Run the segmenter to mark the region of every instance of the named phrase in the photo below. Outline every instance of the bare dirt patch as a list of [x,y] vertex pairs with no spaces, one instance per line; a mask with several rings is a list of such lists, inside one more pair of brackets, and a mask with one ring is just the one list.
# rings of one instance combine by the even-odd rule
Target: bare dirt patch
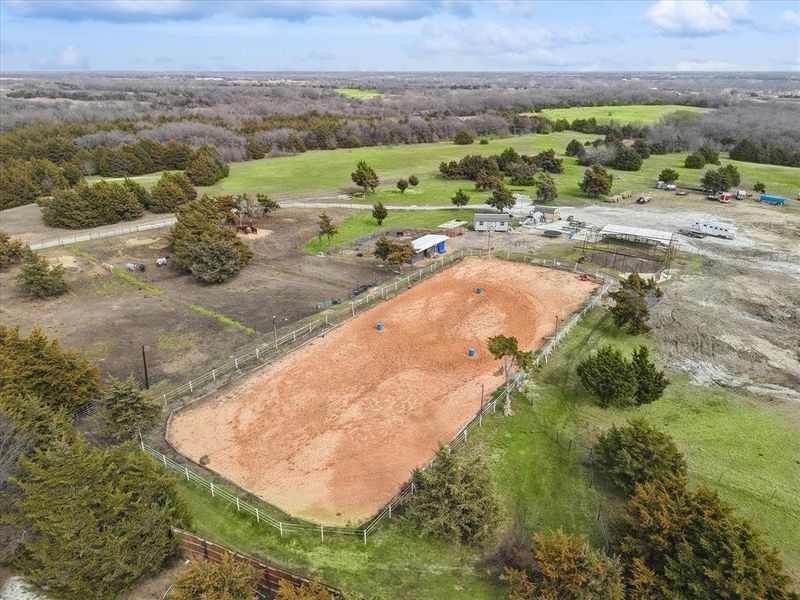
[[[581,305],[597,286],[567,273],[493,259],[468,259],[397,297],[370,310],[309,345],[231,385],[210,400],[174,415],[168,434],[171,443],[191,460],[209,459],[208,467],[252,492],[297,515],[329,524],[359,523],[373,514],[396,493],[413,468],[429,461],[439,441],[448,441],[480,407],[482,383],[489,391],[501,384],[497,362],[486,350],[486,338],[499,332],[517,336],[523,349],[537,349],[554,328],[556,315],[561,319]],[[467,357],[470,346],[476,350],[476,358]],[[382,333],[376,330],[377,321],[384,325]]]

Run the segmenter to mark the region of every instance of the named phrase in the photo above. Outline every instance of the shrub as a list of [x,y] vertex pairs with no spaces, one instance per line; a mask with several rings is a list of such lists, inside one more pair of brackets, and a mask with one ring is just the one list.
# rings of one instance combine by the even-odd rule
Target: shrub
[[382,222],[386,219],[388,215],[388,211],[384,205],[380,201],[379,203],[374,204],[372,210],[372,215],[378,225],[382,225]]
[[512,207],[516,204],[516,200],[513,195],[512,192],[501,183],[498,187],[495,188],[490,198],[485,202],[490,206],[502,212]]
[[34,327],[27,337],[21,337],[17,328],[7,328],[0,325],[0,395],[33,396],[39,398],[47,406],[54,409],[64,408],[72,413],[99,395],[98,371],[94,365],[75,351],[62,349],[57,339],[49,340],[40,328]]
[[702,145],[696,150],[696,154],[702,157],[706,164],[720,165],[719,156],[719,152],[715,149],[707,145]]
[[651,482],[657,482],[669,486],[675,477],[682,478],[686,477],[687,471],[686,463],[670,436],[654,428],[645,420],[641,418],[630,419],[625,427],[612,426],[609,430],[602,434],[594,448],[595,461],[600,473],[616,487],[628,495],[634,492],[636,485]]
[[624,592],[621,567],[618,560],[610,557],[601,550],[593,549],[584,535],[569,535],[558,529],[551,536],[537,532],[533,534],[531,548],[516,552],[518,566],[506,568],[502,578],[509,587],[509,600],[624,600]]
[[431,536],[457,543],[477,543],[492,537],[499,513],[487,466],[479,454],[454,453],[440,447],[435,464],[423,471],[416,469],[412,476],[414,494],[406,497],[407,507],[405,517],[412,523],[421,536]]
[[19,239],[13,239],[6,233],[0,230],[0,272],[12,265],[20,264],[29,251],[29,247]]
[[197,186],[209,186],[228,176],[229,172],[229,166],[222,161],[216,148],[204,145],[199,148],[189,160],[186,166],[185,174],[191,183]]
[[584,387],[598,398],[600,406],[605,408],[612,404],[622,406],[630,404],[636,389],[635,374],[631,364],[622,354],[619,350],[609,345],[602,347],[581,362],[577,368],[577,373]]
[[374,192],[380,183],[379,178],[373,168],[363,161],[359,161],[354,172],[351,173],[351,181],[363,189],[363,193],[365,196],[370,192]]
[[409,182],[405,179],[400,178],[397,182],[396,185],[397,189],[401,192],[401,194],[405,192],[405,191],[409,186]]
[[474,140],[471,134],[464,130],[460,130],[455,136],[453,140],[455,144],[462,145],[466,145],[473,144]]
[[692,169],[699,169],[705,166],[705,159],[700,154],[694,153],[687,156],[684,162],[684,167]]
[[584,171],[584,179],[579,184],[579,189],[589,196],[594,197],[604,196],[610,193],[613,182],[613,175],[606,170],[602,165],[596,164]]
[[297,586],[283,579],[279,584],[279,589],[274,600],[333,600],[334,596],[318,581],[313,581]]
[[766,187],[764,183],[760,182],[756,182],[753,186],[753,190],[760,193],[765,193],[766,191]]
[[480,139],[479,143],[482,145],[487,145],[489,144],[489,140],[485,139]]
[[545,173],[540,173],[536,178],[535,182],[536,190],[536,197],[538,202],[545,204],[551,203],[557,199],[558,195],[558,190],[555,182],[549,174]]
[[24,256],[20,273],[17,278],[17,285],[19,290],[28,296],[39,299],[62,295],[67,291],[68,285],[64,278],[64,267],[60,264],[51,265],[44,257],[29,251]]
[[236,561],[228,554],[224,554],[220,563],[216,563],[203,559],[191,561],[178,572],[166,600],[195,600],[199,599],[246,600],[252,600],[255,596],[256,587],[260,577],[259,573],[250,565]]
[[157,423],[161,415],[161,406],[156,400],[142,392],[137,381],[132,376],[123,381],[112,377],[101,401],[102,409],[102,416],[107,434],[116,441],[122,441],[134,437],[138,429],[147,430]]
[[468,204],[470,198],[463,190],[459,189],[451,199],[451,202],[460,209],[464,206]]
[[532,164],[537,168],[546,172],[556,174],[563,172],[563,163],[562,159],[556,158],[555,153],[553,149],[548,149],[532,157]]
[[408,178],[408,182],[411,187],[416,187],[419,183],[419,178],[415,175],[411,174]]
[[636,138],[633,143],[632,147],[642,159],[646,159],[650,157],[651,152],[648,144],[645,139],[641,138]]

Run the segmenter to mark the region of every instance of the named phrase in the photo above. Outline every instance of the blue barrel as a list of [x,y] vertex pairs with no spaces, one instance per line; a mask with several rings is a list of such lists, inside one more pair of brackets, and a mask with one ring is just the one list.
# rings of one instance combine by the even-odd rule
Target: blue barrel
[[377,325],[377,331],[382,331],[383,329],[383,324],[380,322],[378,322]]
[[482,292],[482,288],[478,287],[477,289],[476,287],[476,294],[480,295]]
[[469,357],[474,358],[475,356],[475,349],[471,347],[470,346],[468,353]]
[[437,253],[440,254],[444,254],[445,252],[445,242],[443,241],[444,242],[439,242],[437,245]]

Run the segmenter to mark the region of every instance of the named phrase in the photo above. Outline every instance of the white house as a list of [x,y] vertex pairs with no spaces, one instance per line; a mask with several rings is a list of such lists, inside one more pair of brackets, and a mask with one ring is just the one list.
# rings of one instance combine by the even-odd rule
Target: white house
[[475,231],[508,231],[510,228],[511,215],[504,213],[476,213],[474,216],[474,227]]

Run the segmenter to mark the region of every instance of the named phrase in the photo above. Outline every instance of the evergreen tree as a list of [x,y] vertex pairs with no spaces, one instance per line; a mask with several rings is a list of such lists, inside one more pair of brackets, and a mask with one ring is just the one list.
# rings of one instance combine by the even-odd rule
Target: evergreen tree
[[696,154],[702,157],[705,163],[706,164],[720,165],[719,156],[719,152],[715,149],[707,145],[702,145],[696,150]]
[[178,207],[186,202],[186,199],[183,191],[176,183],[169,181],[159,182],[151,189],[150,196],[148,200],[148,207],[151,212],[160,213],[174,212]]
[[401,193],[402,195],[408,187],[409,183],[406,179],[402,179],[402,178],[397,181],[396,186]]
[[382,203],[378,202],[379,203],[374,204],[372,210],[372,216],[376,221],[379,227],[388,216],[388,211]]
[[107,434],[116,441],[123,441],[134,437],[139,429],[147,430],[156,424],[161,416],[161,405],[153,398],[141,392],[138,382],[132,377],[124,381],[112,378],[102,398],[102,416]]
[[379,185],[380,181],[375,171],[364,161],[359,161],[354,172],[351,173],[351,181],[363,189],[363,193],[365,197],[369,192],[374,192]]
[[[608,294],[615,303],[609,309],[617,326],[622,327],[627,326],[627,331],[632,335],[646,333],[650,328],[648,324],[650,316],[649,310],[646,300],[646,295],[649,290],[636,272],[630,274],[627,280],[622,283],[621,289]],[[658,296],[658,290],[653,287],[653,293]]]
[[600,405],[605,408],[612,404],[622,406],[630,404],[636,389],[635,374],[631,364],[622,354],[619,350],[609,345],[602,347],[581,362],[577,368],[577,373],[585,388],[597,397]]
[[12,239],[6,232],[0,231],[0,272],[12,265],[20,264],[31,249],[19,239]]
[[595,164],[584,171],[584,178],[579,184],[579,188],[587,195],[593,197],[605,196],[610,193],[613,182],[613,175],[606,170],[601,164]]
[[541,152],[533,157],[531,160],[532,165],[538,169],[542,170],[549,173],[556,174],[563,172],[563,161],[555,156],[555,152],[552,148]]
[[202,145],[189,160],[186,166],[185,175],[194,186],[209,186],[228,176],[229,172],[229,166],[222,161],[216,148],[210,146]]
[[150,195],[146,189],[139,183],[129,178],[125,178],[122,184],[124,187],[132,193],[142,207],[149,207],[150,203]]
[[263,214],[267,214],[275,211],[281,208],[278,202],[272,199],[265,194],[257,194],[256,196],[257,202],[262,206]]
[[753,189],[755,192],[764,193],[766,192],[766,187],[764,183],[760,182],[756,182],[753,186]]
[[169,527],[184,525],[185,513],[178,497],[174,480],[158,469],[151,459],[126,447],[105,453],[77,437],[71,440],[58,440],[45,449],[36,449],[31,456],[21,458],[18,473],[14,479],[22,494],[9,518],[26,531],[18,565],[29,580],[68,600],[83,600],[87,598],[116,598],[126,591],[140,576],[156,574],[177,549]]
[[619,552],[624,567],[629,597],[637,599],[663,598],[765,600],[789,600],[792,596],[788,589],[789,579],[782,571],[781,561],[776,551],[768,545],[750,522],[735,515],[730,505],[719,498],[717,493],[701,485],[693,492],[681,480],[666,486],[656,482],[645,483],[636,487],[628,502],[616,531],[615,549]]
[[29,250],[25,255],[22,262],[21,271],[17,278],[17,285],[20,291],[30,297],[39,299],[62,295],[67,291],[69,286],[64,278],[64,267],[58,263],[51,265],[44,257]]
[[694,153],[687,156],[684,162],[684,167],[691,169],[698,169],[702,168],[706,164],[705,160],[703,156],[697,153]]
[[[316,580],[297,586],[283,579],[279,584],[279,589],[274,600],[334,600],[334,596],[320,583]],[[343,596],[343,600],[347,598]]]
[[600,473],[616,487],[628,495],[632,494],[637,485],[649,482],[658,482],[664,485],[670,485],[677,478],[686,478],[688,466],[670,436],[654,428],[643,418],[633,418],[623,427],[612,426],[609,430],[602,434],[594,448],[595,463]]
[[546,204],[553,202],[558,198],[558,190],[555,181],[550,175],[545,172],[541,172],[535,177],[536,195],[537,201],[541,203]]
[[229,199],[204,196],[199,200],[185,204],[177,208],[177,221],[172,230],[171,237],[173,252],[173,259],[177,265],[192,274],[194,278],[203,283],[219,283],[229,280],[249,262],[254,254],[239,238],[231,228],[218,225],[223,211],[222,205]]
[[408,182],[411,187],[416,187],[419,183],[419,178],[415,175],[411,174],[408,178]]
[[34,327],[27,337],[21,337],[18,328],[7,328],[0,325],[0,396],[8,394],[20,397],[33,396],[40,399],[43,404],[56,410],[63,408],[72,413],[99,396],[98,372],[95,366],[75,351],[62,349],[57,339],[49,340],[40,328]]
[[565,155],[579,158],[585,155],[586,151],[584,146],[581,142],[576,139],[572,139],[568,144],[566,148]]
[[407,508],[405,516],[414,526],[419,535],[425,537],[430,536],[456,543],[475,544],[491,538],[499,517],[499,511],[488,469],[480,455],[463,452],[451,452],[441,447],[437,453],[436,462],[425,470],[416,469],[411,478],[415,494],[406,496]]
[[665,168],[659,173],[658,179],[665,182],[669,184],[674,182],[679,179],[679,173],[673,169],[669,168]]
[[638,171],[641,167],[643,162],[642,158],[634,148],[626,146],[623,146],[617,150],[615,157],[612,163],[613,168],[624,171]]
[[535,532],[532,537],[531,549],[517,550],[520,566],[507,567],[502,578],[509,587],[508,600],[623,600],[625,596],[622,578],[622,571],[618,560],[610,557],[600,550],[593,549],[584,535],[568,535],[560,528],[551,535]]
[[459,210],[468,204],[470,198],[463,190],[459,189],[451,199],[452,204],[453,204],[459,208]]
[[636,138],[633,143],[632,147],[642,159],[646,159],[650,157],[651,152],[648,144],[644,138]]
[[322,212],[319,216],[318,225],[319,231],[318,235],[320,242],[323,236],[328,237],[328,244],[330,245],[333,236],[338,235],[338,228],[334,225],[330,216],[326,212]]
[[464,130],[460,130],[455,136],[453,140],[455,144],[462,145],[469,145],[474,143],[474,139],[470,133]]
[[42,193],[32,176],[31,171],[26,162],[19,160],[13,159],[4,163],[0,169],[0,210],[33,203]]
[[731,159],[736,160],[759,163],[766,162],[765,157],[766,152],[762,145],[750,139],[745,138],[741,140],[731,149],[729,154]]
[[637,405],[648,404],[660,398],[669,382],[663,371],[658,370],[655,364],[649,361],[649,352],[646,346],[642,345],[633,351],[632,364],[636,377],[637,388],[634,397],[634,401]]
[[256,587],[260,578],[259,573],[248,564],[235,561],[229,554],[225,554],[219,563],[201,559],[191,561],[178,572],[166,600],[251,600],[255,597]]
[[516,200],[510,190],[501,184],[498,188],[495,189],[490,197],[486,202],[488,205],[502,212],[513,207],[516,203]]

